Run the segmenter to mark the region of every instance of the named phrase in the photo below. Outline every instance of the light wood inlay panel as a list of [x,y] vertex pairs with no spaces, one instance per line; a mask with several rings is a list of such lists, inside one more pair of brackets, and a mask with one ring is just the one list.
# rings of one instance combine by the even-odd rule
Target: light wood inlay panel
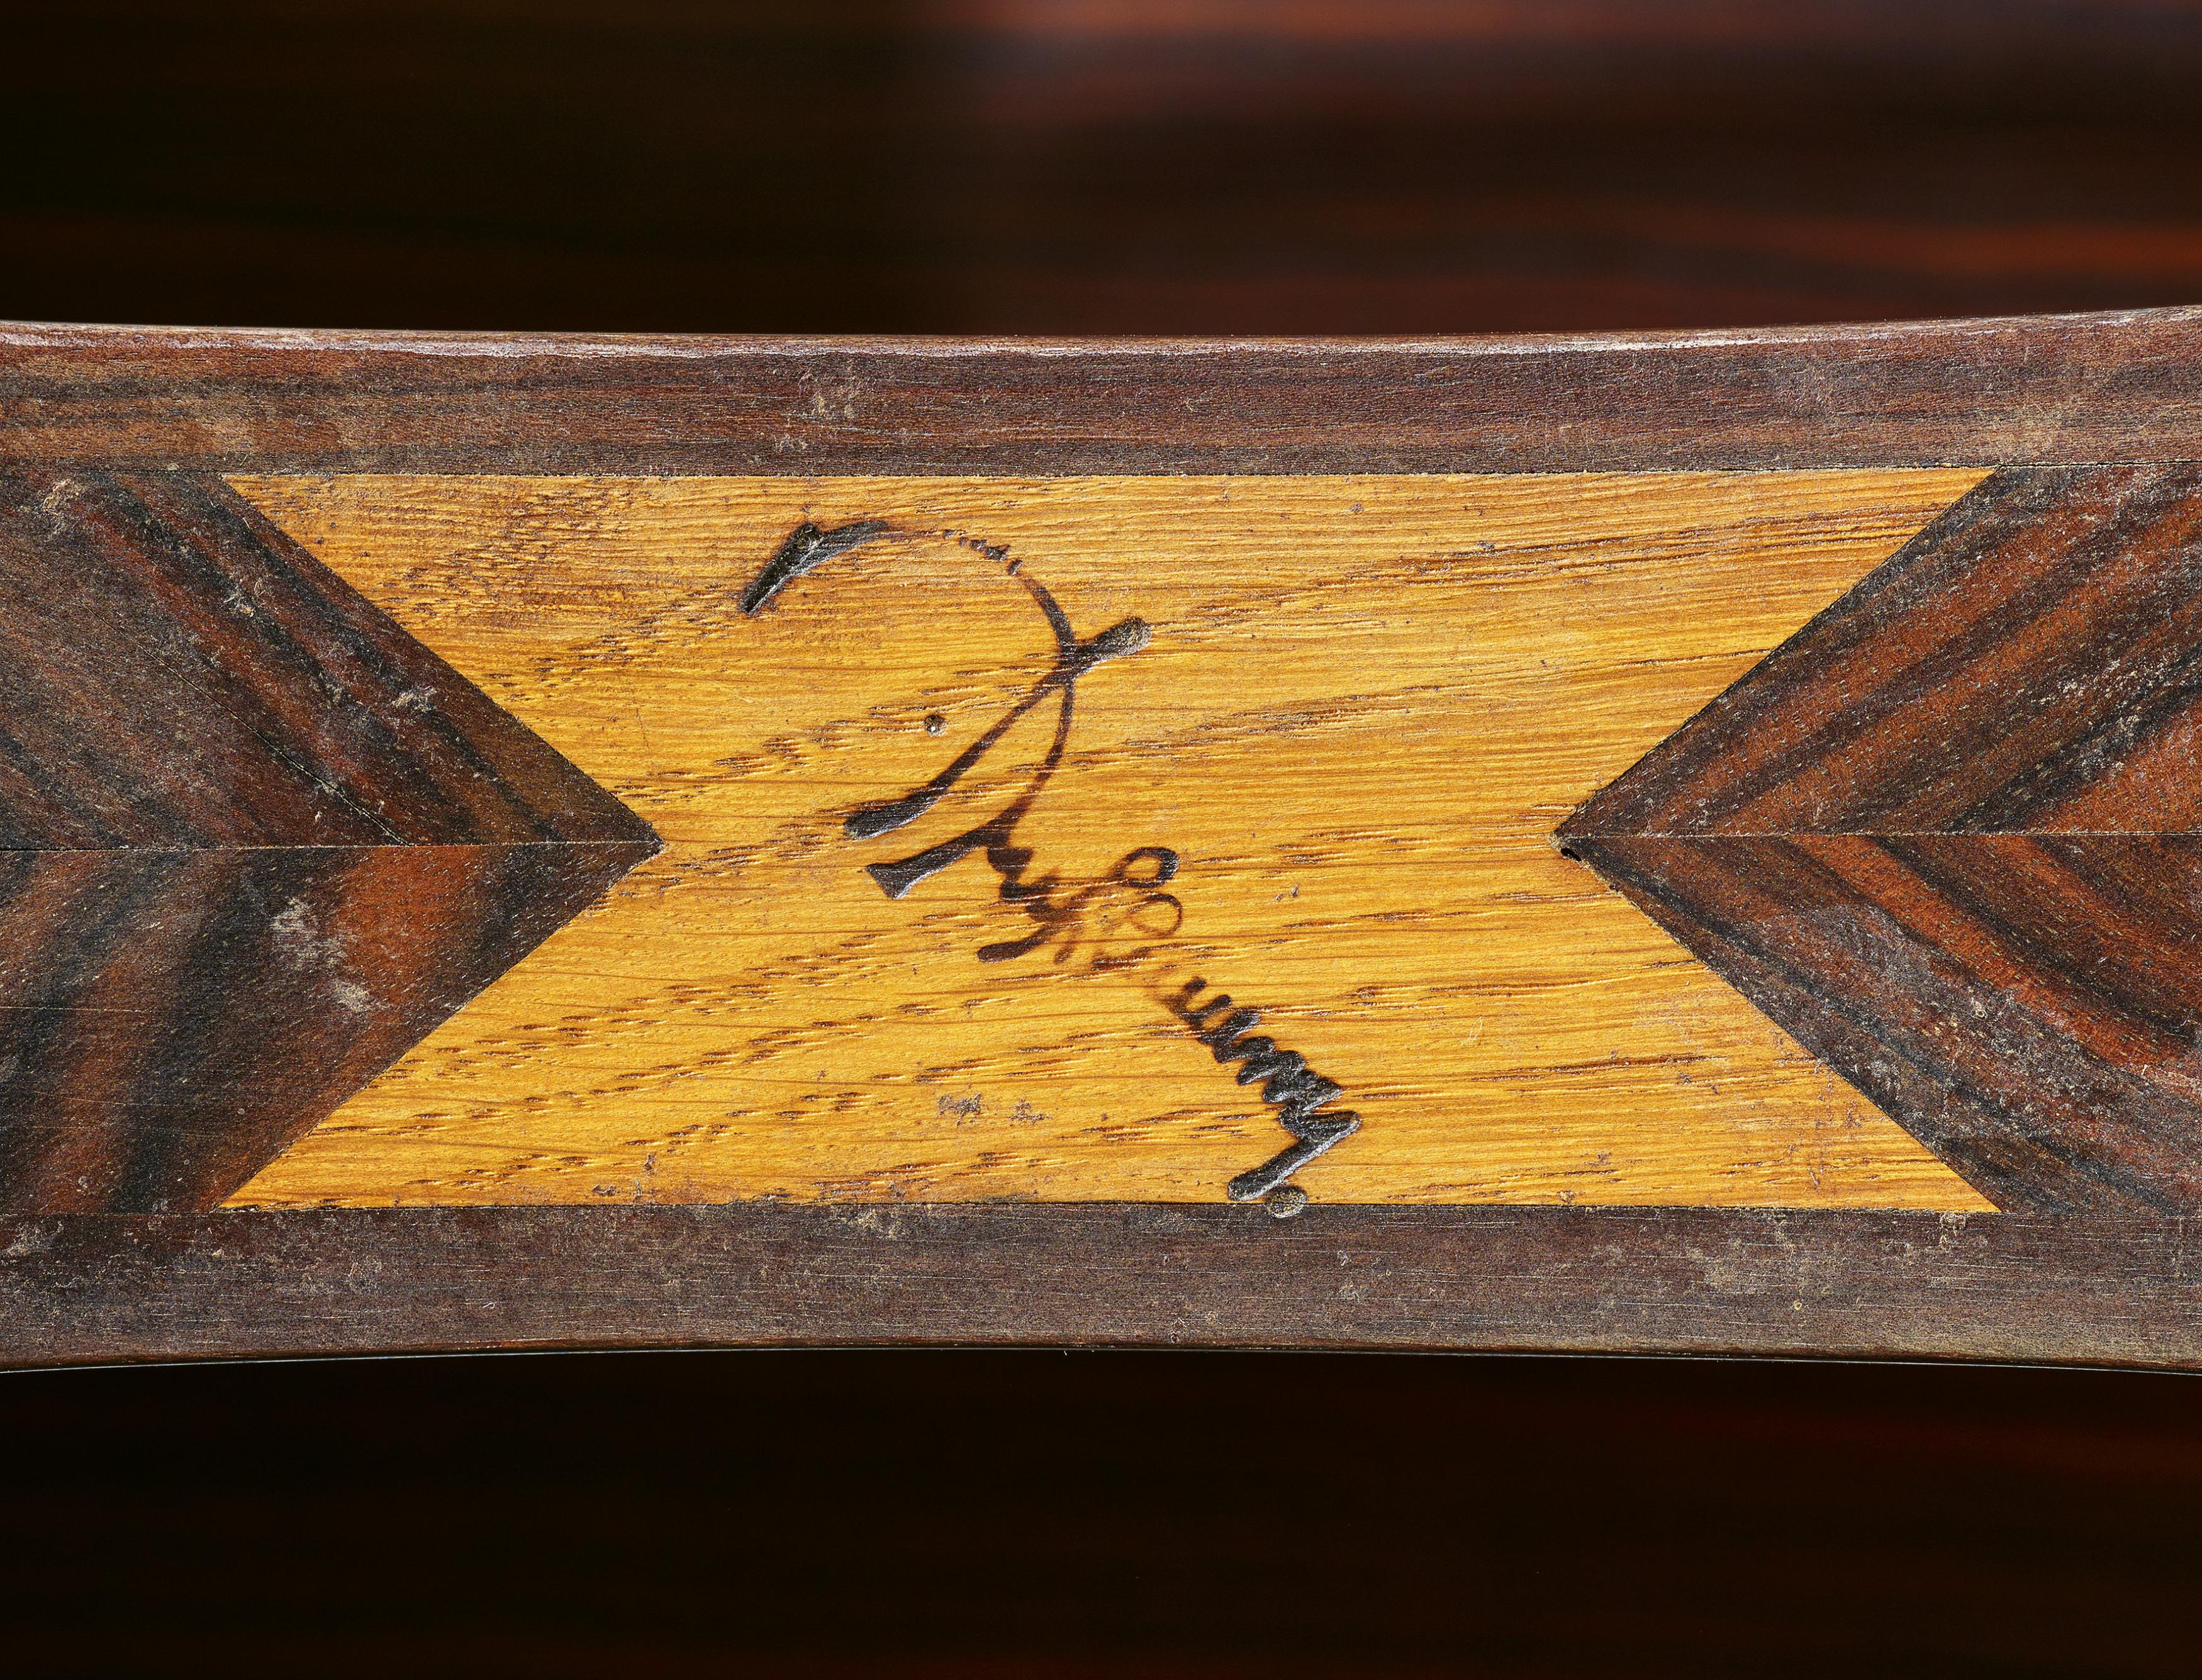
[[[1263,1011],[1263,1029],[1340,1086],[1362,1128],[1294,1180],[1320,1200],[1614,1202],[1985,1209],[1984,1200],[1549,840],[1553,827],[1981,480],[1974,470],[1610,476],[1006,480],[235,479],[246,498],[656,829],[667,846],[241,1190],[238,1204],[868,1199],[1212,1200],[1290,1140],[1165,1005],[1192,976]],[[1166,939],[1124,926],[1125,894],[1099,894],[1077,941],[989,964],[977,952],[1034,927],[973,856],[890,901],[864,870],[980,822],[1028,782],[1053,731],[1054,704],[1039,706],[926,818],[883,839],[849,840],[842,819],[925,782],[1046,673],[1054,651],[1045,622],[1004,565],[946,533],[997,545],[1054,595],[1082,638],[1136,615],[1153,640],[1080,676],[1068,754],[1016,835],[1066,881],[1095,881],[1134,847],[1170,847],[1183,919]],[[796,526],[864,520],[895,529],[798,580],[754,618],[740,592]]]

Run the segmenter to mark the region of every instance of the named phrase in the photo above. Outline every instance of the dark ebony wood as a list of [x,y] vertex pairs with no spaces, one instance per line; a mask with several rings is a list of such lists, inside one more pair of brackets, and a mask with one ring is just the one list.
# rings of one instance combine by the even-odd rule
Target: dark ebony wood
[[2202,469],[2185,465],[1999,473],[1569,820],[1560,840],[2000,1205],[2046,1211],[2202,1209]]
[[648,843],[648,828],[218,481],[172,473],[118,475],[91,470],[0,478],[0,716],[6,724],[0,835],[9,846],[60,848],[525,842]]
[[206,471],[592,472],[650,475],[1515,472],[2149,461],[2202,453],[2202,308],[2100,316],[1669,336],[1399,343],[939,344],[773,339],[672,340],[0,328],[0,458],[55,466],[176,465]]
[[2202,1281],[2193,1221],[1703,1209],[1313,1206],[1284,1222],[1259,1207],[997,1204],[827,1207],[745,1205],[344,1210],[0,1218],[0,1363],[47,1364],[191,1357],[527,1347],[1024,1342],[1960,1357],[2146,1365],[2202,1365]]
[[43,475],[0,479],[0,1205],[19,1211],[210,1207],[656,847],[646,827],[215,481],[175,475]]

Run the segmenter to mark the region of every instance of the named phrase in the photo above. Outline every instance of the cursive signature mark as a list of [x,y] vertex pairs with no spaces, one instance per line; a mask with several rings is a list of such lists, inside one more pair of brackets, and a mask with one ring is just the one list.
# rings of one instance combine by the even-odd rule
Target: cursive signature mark
[[[1055,728],[1047,752],[1023,787],[997,813],[960,834],[901,858],[867,865],[866,871],[890,900],[898,900],[921,882],[977,852],[997,875],[998,900],[1017,907],[1034,925],[1023,937],[980,946],[980,962],[1004,962],[1049,949],[1058,965],[1081,955],[1092,973],[1145,969],[1165,1006],[1222,1064],[1238,1064],[1236,1082],[1256,1085],[1293,1142],[1263,1164],[1231,1180],[1226,1193],[1233,1202],[1267,1200],[1281,1217],[1298,1212],[1306,1198],[1287,1182],[1300,1169],[1359,1129],[1357,1115],[1331,1108],[1343,1088],[1310,1068],[1304,1057],[1255,1033],[1261,1014],[1222,993],[1203,999],[1209,984],[1197,976],[1169,987],[1175,969],[1162,953],[1183,923],[1184,905],[1163,887],[1175,877],[1182,860],[1169,847],[1146,845],[1127,852],[1103,877],[1079,885],[1066,883],[1054,869],[1027,879],[1035,853],[1016,837],[1068,752],[1078,681],[1104,662],[1139,652],[1152,640],[1148,625],[1132,616],[1082,640],[1054,597],[1000,546],[957,533],[939,533],[1005,568],[1028,594],[1050,626],[1056,653],[1049,669],[982,734],[930,780],[898,798],[862,805],[845,817],[843,832],[852,840],[873,840],[904,828],[928,813],[1027,716],[1052,698],[1057,704]],[[796,578],[892,530],[874,519],[825,529],[808,522],[796,528],[745,590],[739,604],[747,616],[763,611]],[[1146,941],[1126,952],[1103,951],[1095,942],[1127,928]]]
[[1359,1117],[1350,1111],[1326,1110],[1343,1092],[1342,1088],[1314,1070],[1301,1054],[1282,1048],[1271,1038],[1253,1033],[1261,1018],[1257,1009],[1235,1006],[1228,993],[1199,1001],[1207,982],[1196,976],[1183,982],[1170,1005],[1220,1064],[1240,1063],[1236,1079],[1241,1086],[1261,1082],[1263,1100],[1276,1111],[1279,1122],[1296,1141],[1260,1166],[1232,1180],[1226,1193],[1234,1202],[1260,1200],[1283,1188],[1298,1170],[1359,1129]]

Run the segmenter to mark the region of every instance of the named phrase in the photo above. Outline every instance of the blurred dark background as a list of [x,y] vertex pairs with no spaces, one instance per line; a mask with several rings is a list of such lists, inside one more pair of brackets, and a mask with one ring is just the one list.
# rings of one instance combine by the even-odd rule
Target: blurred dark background
[[0,149],[0,316],[216,324],[966,333],[1416,333],[1696,326],[2115,307],[2202,300],[2202,9],[2158,0],[773,0],[747,7],[694,0],[163,0],[9,8]]
[[[0,17],[0,317],[220,324],[950,333],[1422,333],[1707,326],[2202,303],[2202,9],[2101,0],[1763,4],[1164,0],[899,3],[79,4]],[[0,1661],[9,1671],[1303,1675],[2189,1675],[2202,1668],[2190,1614],[2202,1551],[2202,1386],[2180,1376],[1979,1369],[1268,1355],[821,1353],[537,1358],[42,1373],[0,1379]]]
[[708,1674],[1245,1677],[1775,1677],[2193,1675],[2202,1455],[2193,1378],[2102,1372],[1288,1354],[863,1352],[568,1356],[23,1374],[0,1380],[7,1488],[0,1496],[0,1660],[9,1672],[613,1675]]

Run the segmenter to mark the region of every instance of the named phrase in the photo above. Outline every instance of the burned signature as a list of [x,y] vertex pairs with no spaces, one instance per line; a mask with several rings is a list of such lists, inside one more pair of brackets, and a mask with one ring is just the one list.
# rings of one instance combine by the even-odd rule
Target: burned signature
[[[1056,870],[1031,874],[1035,852],[1016,838],[1068,752],[1079,680],[1104,663],[1139,652],[1152,639],[1148,625],[1132,616],[1082,639],[1051,592],[1003,547],[958,533],[938,533],[995,563],[1023,588],[1050,627],[1056,648],[1052,664],[988,728],[929,780],[898,797],[860,806],[846,816],[843,830],[852,841],[876,841],[924,817],[992,752],[1018,721],[1053,700],[1056,724],[1048,750],[1030,777],[1003,808],[958,834],[901,858],[868,864],[865,869],[889,899],[901,899],[920,883],[977,853],[995,875],[998,898],[1030,919],[1027,934],[980,946],[978,960],[992,964],[1048,953],[1057,964],[1080,959],[1090,971],[1132,973],[1223,1067],[1235,1065],[1236,1083],[1261,1086],[1261,1097],[1293,1141],[1267,1161],[1230,1181],[1226,1194],[1235,1202],[1273,1198],[1277,1211],[1297,1211],[1305,1197],[1288,1182],[1301,1168],[1359,1129],[1358,1116],[1334,1107],[1343,1088],[1310,1067],[1305,1058],[1257,1032],[1262,1014],[1181,970],[1169,957],[1168,943],[1183,926],[1185,906],[1167,887],[1180,870],[1180,856],[1165,846],[1135,846],[1098,879],[1065,881]],[[762,613],[796,580],[876,539],[898,534],[883,521],[862,521],[825,529],[808,522],[796,528],[745,589],[739,604],[747,616]],[[1121,951],[1108,943],[1128,933],[1139,942]]]

